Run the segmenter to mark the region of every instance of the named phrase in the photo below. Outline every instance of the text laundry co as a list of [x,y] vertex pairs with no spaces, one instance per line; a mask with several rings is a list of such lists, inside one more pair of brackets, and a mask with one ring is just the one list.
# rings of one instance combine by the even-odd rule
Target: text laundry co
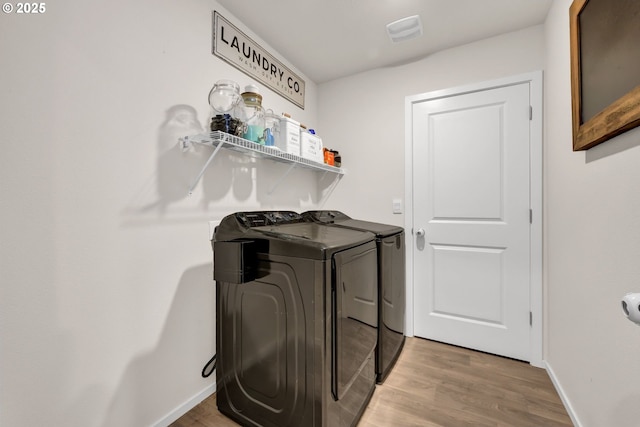
[[[270,62],[267,57],[254,49],[251,45],[244,42],[240,43],[237,36],[234,36],[231,42],[225,39],[224,31],[225,29],[223,25],[221,28],[220,40],[231,47],[236,49],[240,53],[248,60],[259,66],[265,71],[282,82],[285,71],[281,69],[275,64]],[[300,92],[300,84],[291,77],[287,77],[287,83],[288,87],[297,93]]]

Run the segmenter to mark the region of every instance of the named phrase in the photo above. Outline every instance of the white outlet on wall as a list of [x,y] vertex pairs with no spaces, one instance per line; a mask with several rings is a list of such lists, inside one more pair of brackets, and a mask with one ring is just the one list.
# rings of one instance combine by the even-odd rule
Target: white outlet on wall
[[402,206],[402,199],[394,199],[392,200],[393,212],[395,214],[402,214],[403,207]]

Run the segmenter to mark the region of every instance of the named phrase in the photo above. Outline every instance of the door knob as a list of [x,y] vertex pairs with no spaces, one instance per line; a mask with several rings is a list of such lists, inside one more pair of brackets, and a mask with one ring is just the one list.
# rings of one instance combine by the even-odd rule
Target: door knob
[[424,237],[425,235],[425,230],[422,228],[421,228],[416,231],[416,235],[419,237]]

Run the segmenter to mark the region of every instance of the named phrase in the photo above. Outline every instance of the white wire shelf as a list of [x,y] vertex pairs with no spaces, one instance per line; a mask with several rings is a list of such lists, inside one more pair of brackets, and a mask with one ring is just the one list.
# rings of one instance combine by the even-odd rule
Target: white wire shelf
[[276,148],[268,146],[264,146],[242,138],[220,131],[213,131],[208,133],[182,137],[180,141],[183,150],[187,150],[193,143],[210,146],[215,148],[213,152],[189,189],[189,194],[192,194],[193,190],[211,162],[221,148],[233,150],[252,157],[266,158],[275,161],[290,164],[291,166],[272,188],[269,193],[273,192],[275,189],[294,168],[298,166],[309,169],[337,174],[340,178],[345,174],[345,170],[341,168],[317,162],[295,155],[284,152]]

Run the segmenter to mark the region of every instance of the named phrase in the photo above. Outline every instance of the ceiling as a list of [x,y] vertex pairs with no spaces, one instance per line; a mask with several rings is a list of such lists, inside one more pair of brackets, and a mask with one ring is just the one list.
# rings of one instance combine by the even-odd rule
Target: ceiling
[[[220,4],[288,61],[315,83],[322,83],[338,78],[381,67],[392,66],[413,61],[448,48],[543,23],[553,0],[217,0]],[[419,38],[398,43],[391,42],[386,31],[386,24],[413,15],[419,15],[424,29],[423,35]]]

